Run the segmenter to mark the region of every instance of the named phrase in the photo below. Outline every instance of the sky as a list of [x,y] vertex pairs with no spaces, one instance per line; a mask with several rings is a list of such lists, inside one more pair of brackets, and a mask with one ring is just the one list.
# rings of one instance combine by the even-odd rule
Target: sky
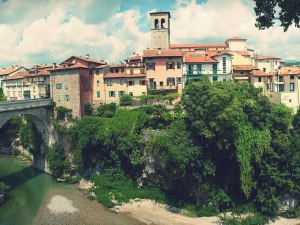
[[88,53],[91,58],[104,61],[108,63],[118,63],[135,54],[142,54],[144,50],[151,47],[150,37],[150,12],[161,11],[169,11],[171,15],[170,25],[171,35],[171,44],[188,43],[223,43],[229,38],[237,36],[247,39],[246,45],[258,54],[279,56],[284,60],[300,60],[300,43],[299,39],[300,29],[292,26],[286,33],[276,24],[272,28],[262,31],[255,27],[254,1],[250,0],[83,0],[0,0],[0,68],[20,65],[29,68],[35,65],[57,62],[61,63],[72,55],[84,56]]

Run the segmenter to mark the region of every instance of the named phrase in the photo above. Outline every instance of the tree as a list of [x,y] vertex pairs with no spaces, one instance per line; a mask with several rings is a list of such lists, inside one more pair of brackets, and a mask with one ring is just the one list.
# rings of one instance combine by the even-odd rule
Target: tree
[[91,102],[86,102],[84,105],[84,115],[91,116],[93,115],[93,107]]
[[53,147],[48,147],[46,156],[47,160],[49,163],[49,169],[51,170],[52,174],[52,176],[56,179],[60,177],[63,173],[64,169],[64,160],[66,159],[64,151],[64,147],[59,143],[55,143]]
[[300,2],[297,0],[254,0],[256,5],[254,9],[256,16],[256,22],[255,26],[262,30],[272,27],[275,23],[276,19],[280,21],[280,26],[284,28],[282,29],[286,32],[293,23],[298,29],[300,26]]
[[0,194],[4,194],[3,193],[5,194],[10,188],[10,185],[5,185],[5,183],[1,182],[0,183]]
[[120,105],[123,106],[132,105],[133,103],[133,97],[130,95],[126,94],[120,97]]
[[4,95],[3,90],[0,86],[0,101],[6,101],[7,99],[8,98]]
[[97,108],[97,112],[98,116],[102,117],[111,118],[113,117],[115,113],[117,108],[116,103],[110,103],[108,104],[100,104]]

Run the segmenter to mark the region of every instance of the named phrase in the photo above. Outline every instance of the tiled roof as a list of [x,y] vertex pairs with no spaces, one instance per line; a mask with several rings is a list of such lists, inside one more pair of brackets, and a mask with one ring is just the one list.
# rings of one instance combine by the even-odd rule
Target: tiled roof
[[112,64],[114,65],[109,65],[110,68],[118,68],[122,67],[125,68],[126,66],[126,64]]
[[178,57],[182,57],[182,54],[180,50],[173,50],[167,49],[164,49],[160,50],[161,52],[160,56],[159,54],[159,50],[144,50],[143,53],[144,58],[149,57],[173,57],[171,56],[176,57],[174,56]]
[[172,49],[177,48],[175,49],[182,48],[200,48],[215,47],[219,47],[226,48],[228,47],[227,44],[223,43],[218,43],[216,44],[174,44],[170,45],[171,50]]
[[233,68],[233,70],[238,71],[250,71],[254,69],[258,69],[256,67],[249,65],[234,65]]
[[59,64],[61,65],[65,63],[71,59],[72,58],[77,58],[87,62],[92,62],[100,64],[106,64],[106,63],[99,60],[97,60],[93,59],[80,56],[73,56],[69,57],[66,61],[65,59],[62,63]]
[[248,39],[241,38],[237,36],[234,36],[234,37],[227,39],[226,42],[229,40],[246,40]]
[[271,74],[267,73],[264,72],[259,69],[254,69],[249,73],[252,74],[254,76],[261,76],[259,77],[264,76],[262,77],[273,76]]
[[237,53],[243,56],[250,56],[250,54],[248,52],[244,51],[237,51]]
[[0,69],[0,75],[6,75],[14,72],[24,67],[19,67],[15,66],[13,67],[4,68]]
[[107,64],[103,65],[101,65],[94,68],[104,68],[110,66]]
[[147,75],[143,74],[136,74],[132,75],[124,73],[109,73],[105,75],[104,78],[104,79],[117,78],[133,78],[140,77],[144,77]]
[[254,55],[253,57],[257,59],[282,59],[280,57],[274,56],[267,56],[255,54]]
[[296,75],[300,74],[300,68],[298,67],[281,67],[279,71],[280,75],[287,75],[291,74],[292,75]]
[[138,55],[136,56],[130,57],[129,60],[132,61],[142,60],[142,56]]
[[219,62],[214,59],[210,57],[212,57],[212,55],[208,53],[201,53],[189,52],[185,52],[185,62],[190,63],[188,62],[193,62],[210,63],[217,63]]
[[45,76],[50,76],[50,72],[45,70],[37,70],[37,73],[29,73],[32,71],[36,71],[34,70],[28,70],[30,71],[19,72],[12,75],[2,80],[5,80],[3,81],[7,80],[11,80],[22,79],[26,77],[30,77]]
[[89,67],[86,66],[72,65],[67,67],[61,66],[57,66],[56,69],[49,69],[48,71],[65,70],[72,69],[80,68],[84,68],[88,69]]

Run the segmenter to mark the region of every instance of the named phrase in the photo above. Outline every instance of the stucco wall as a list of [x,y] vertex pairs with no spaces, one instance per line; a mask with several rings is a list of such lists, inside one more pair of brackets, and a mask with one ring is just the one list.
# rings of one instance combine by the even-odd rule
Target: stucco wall
[[231,52],[229,53],[233,55],[232,58],[232,65],[252,65],[252,60],[251,58],[247,58],[242,56],[239,54],[235,52]]

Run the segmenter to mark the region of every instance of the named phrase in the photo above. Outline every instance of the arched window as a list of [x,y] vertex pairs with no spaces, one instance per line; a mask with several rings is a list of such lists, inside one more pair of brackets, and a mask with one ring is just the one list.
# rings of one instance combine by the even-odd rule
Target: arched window
[[155,19],[154,23],[155,27],[155,29],[159,29],[159,24],[158,19]]
[[164,17],[162,20],[161,18],[161,28],[166,28],[164,27],[165,21]]

